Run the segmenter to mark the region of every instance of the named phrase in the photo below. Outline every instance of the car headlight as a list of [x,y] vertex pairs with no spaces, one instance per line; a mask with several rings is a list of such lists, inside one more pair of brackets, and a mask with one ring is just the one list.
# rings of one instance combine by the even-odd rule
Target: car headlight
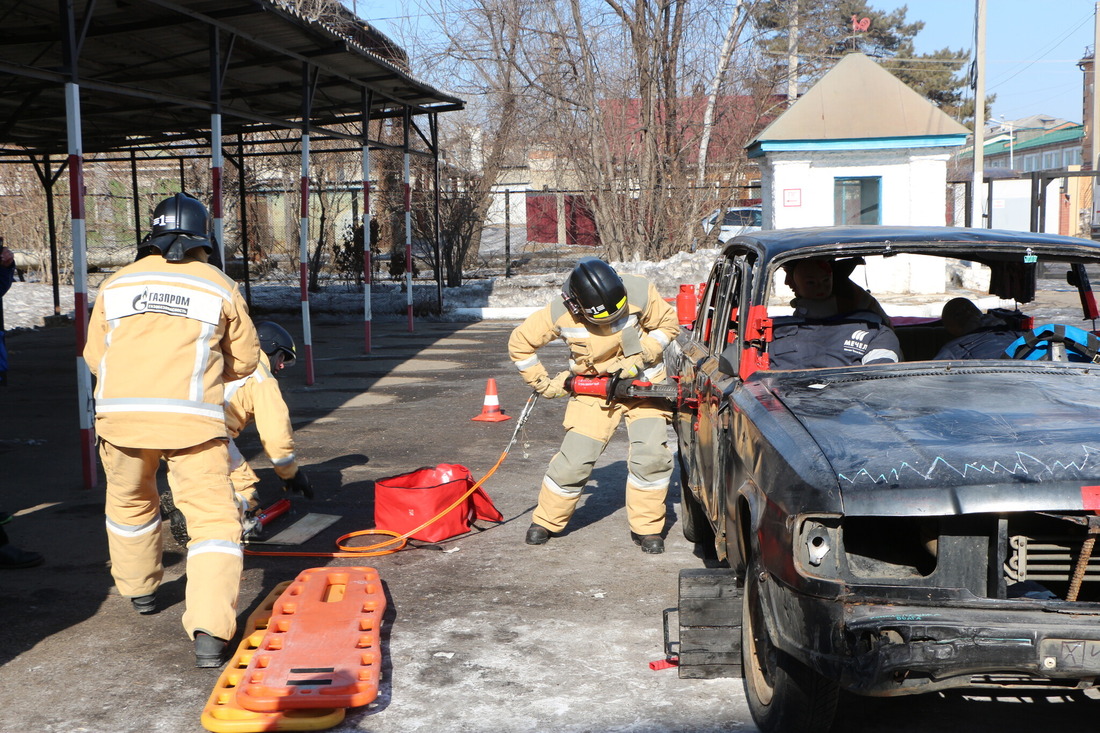
[[795,536],[795,558],[800,571],[804,575],[829,579],[834,579],[839,576],[838,565],[838,553],[841,547],[840,536],[841,517],[837,515],[820,515],[811,517],[801,517],[798,531]]

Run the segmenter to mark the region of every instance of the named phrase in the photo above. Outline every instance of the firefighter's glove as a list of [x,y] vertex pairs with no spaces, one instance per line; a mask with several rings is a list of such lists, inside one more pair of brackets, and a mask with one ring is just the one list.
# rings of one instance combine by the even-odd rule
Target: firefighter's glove
[[625,356],[617,359],[608,366],[606,373],[613,375],[618,374],[621,378],[631,380],[639,377],[644,367],[644,363],[641,354],[630,356]]
[[299,469],[293,477],[284,480],[284,491],[295,493],[310,499],[314,498],[314,494],[310,480],[304,471]]
[[544,376],[535,384],[535,390],[542,396],[551,399],[569,395],[565,388],[565,381],[572,373],[567,370],[561,372],[554,377]]

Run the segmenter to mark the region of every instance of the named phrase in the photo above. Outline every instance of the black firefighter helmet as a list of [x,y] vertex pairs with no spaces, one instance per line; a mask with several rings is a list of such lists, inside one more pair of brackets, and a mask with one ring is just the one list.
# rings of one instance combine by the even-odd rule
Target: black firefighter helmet
[[287,330],[278,324],[270,321],[265,321],[256,324],[256,329],[261,350],[271,358],[277,353],[282,352],[284,356],[284,366],[292,366],[296,360],[295,344],[293,338]]
[[606,325],[614,322],[627,312],[627,299],[626,290],[621,278],[609,264],[595,257],[586,257],[579,260],[563,286],[563,296],[566,306],[573,315],[582,317],[589,322],[598,325]]
[[187,252],[197,247],[203,247],[209,254],[214,251],[209,229],[209,215],[205,206],[197,199],[185,193],[178,193],[158,204],[153,213],[151,233],[139,243],[139,255],[148,254],[151,248],[156,249],[170,262],[179,262],[183,260]]

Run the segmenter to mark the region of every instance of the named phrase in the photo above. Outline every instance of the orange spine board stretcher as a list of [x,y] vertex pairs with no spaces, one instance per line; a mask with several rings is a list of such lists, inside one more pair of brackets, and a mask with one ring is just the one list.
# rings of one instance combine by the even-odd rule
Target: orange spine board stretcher
[[269,731],[297,731],[322,730],[334,727],[345,719],[345,708],[319,709],[303,709],[270,713],[251,711],[241,707],[236,700],[236,689],[254,652],[259,647],[268,627],[269,620],[275,603],[292,581],[285,581],[272,590],[261,605],[248,617],[243,638],[235,654],[221,674],[202,713],[201,722],[205,729],[214,733],[261,733]]
[[377,570],[367,567],[324,567],[304,570],[275,603],[267,631],[258,649],[253,654],[237,690],[237,701],[244,708],[259,712],[273,712],[307,708],[358,707],[373,701],[377,696],[381,665],[380,626],[387,602]]

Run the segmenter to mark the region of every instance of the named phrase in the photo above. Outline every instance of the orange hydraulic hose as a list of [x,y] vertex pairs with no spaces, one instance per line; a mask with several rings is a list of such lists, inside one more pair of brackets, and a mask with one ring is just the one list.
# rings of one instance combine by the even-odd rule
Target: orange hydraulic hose
[[[478,489],[502,464],[516,440],[520,430],[529,418],[539,394],[532,392],[518,420],[511,439],[493,467],[467,491],[453,503],[434,517],[417,527],[402,534],[390,530],[380,529],[367,529],[354,531],[340,536],[336,541],[338,552],[260,551],[244,548],[244,554],[255,556],[306,557],[348,558],[379,556],[398,552],[407,545],[407,538],[440,519],[457,507]],[[346,540],[356,537],[370,535],[388,535],[393,538],[373,544],[362,546],[355,546],[344,544]]]

